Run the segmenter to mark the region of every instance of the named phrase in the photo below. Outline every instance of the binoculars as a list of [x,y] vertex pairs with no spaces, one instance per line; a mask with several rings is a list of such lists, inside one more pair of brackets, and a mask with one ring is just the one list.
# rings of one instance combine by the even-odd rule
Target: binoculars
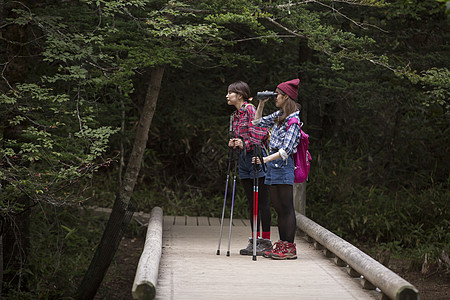
[[269,98],[269,97],[274,98],[278,95],[278,93],[270,91],[266,91],[262,92],[257,92],[257,99],[259,100]]

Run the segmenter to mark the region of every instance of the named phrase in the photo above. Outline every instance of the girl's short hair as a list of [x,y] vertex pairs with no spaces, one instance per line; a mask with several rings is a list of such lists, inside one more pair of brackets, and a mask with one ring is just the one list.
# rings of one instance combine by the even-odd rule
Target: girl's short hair
[[251,96],[250,89],[247,83],[246,83],[242,81],[236,81],[238,82],[231,83],[228,87],[228,92],[234,92],[243,96],[244,100],[249,100],[250,96]]

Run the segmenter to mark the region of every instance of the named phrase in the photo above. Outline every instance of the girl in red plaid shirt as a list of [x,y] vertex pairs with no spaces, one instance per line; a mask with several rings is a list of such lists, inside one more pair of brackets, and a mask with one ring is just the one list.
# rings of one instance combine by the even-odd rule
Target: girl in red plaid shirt
[[[251,122],[255,116],[256,108],[250,103],[250,89],[247,83],[239,81],[229,85],[226,97],[228,105],[232,105],[236,107],[236,111],[232,114],[232,122],[233,136],[229,141],[228,146],[241,150],[239,157],[239,178],[243,186],[248,201],[249,217],[253,235],[253,180],[255,173],[252,162],[255,146],[263,147],[267,142],[269,136],[267,129],[254,126]],[[272,245],[270,237],[271,213],[268,198],[268,191],[267,187],[264,183],[265,173],[260,165],[257,173],[259,178],[259,186],[257,232],[257,236],[256,251],[257,255],[263,255]],[[249,239],[248,247],[240,250],[241,255],[253,255],[253,236]],[[262,232],[259,229],[261,224]]]

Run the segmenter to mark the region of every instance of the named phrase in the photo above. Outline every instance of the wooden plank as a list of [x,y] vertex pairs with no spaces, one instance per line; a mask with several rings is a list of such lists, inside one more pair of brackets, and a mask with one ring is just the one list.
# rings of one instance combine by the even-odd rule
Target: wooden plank
[[174,225],[177,226],[177,225],[179,226],[180,225],[185,226],[186,224],[186,217],[184,216],[175,216],[175,220]]
[[169,226],[173,226],[175,221],[175,217],[173,216],[164,216],[163,223],[164,228],[167,228]]
[[241,220],[244,224],[244,226],[248,226],[249,228],[251,225],[250,220],[248,219],[241,219]]
[[244,223],[242,219],[233,219],[233,225],[236,226],[244,226],[244,227],[246,226],[245,221]]
[[220,219],[218,218],[211,218],[210,216],[209,220],[210,226],[220,226]]
[[197,217],[198,225],[199,226],[210,226],[210,224],[208,218],[209,217]]
[[189,226],[198,226],[197,219],[197,217],[187,216],[186,219],[186,225]]

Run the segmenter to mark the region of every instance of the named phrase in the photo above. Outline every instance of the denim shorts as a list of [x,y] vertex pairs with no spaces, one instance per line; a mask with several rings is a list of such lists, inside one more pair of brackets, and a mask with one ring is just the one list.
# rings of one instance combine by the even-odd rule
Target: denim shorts
[[[253,179],[254,177],[254,170],[252,162],[253,152],[254,151],[251,151],[247,152],[245,151],[240,153],[239,160],[239,170],[238,174],[240,179]],[[258,178],[260,178],[266,176],[266,172],[264,172],[262,166],[258,164],[258,169],[257,174]],[[244,152],[245,154],[245,160],[244,157]]]
[[[293,160],[290,154],[286,160],[282,160],[281,158],[276,160],[271,161],[267,163],[267,172],[265,180],[266,185],[284,184],[293,185],[294,183],[294,172],[295,168]],[[277,151],[271,151],[270,155],[271,154]]]

